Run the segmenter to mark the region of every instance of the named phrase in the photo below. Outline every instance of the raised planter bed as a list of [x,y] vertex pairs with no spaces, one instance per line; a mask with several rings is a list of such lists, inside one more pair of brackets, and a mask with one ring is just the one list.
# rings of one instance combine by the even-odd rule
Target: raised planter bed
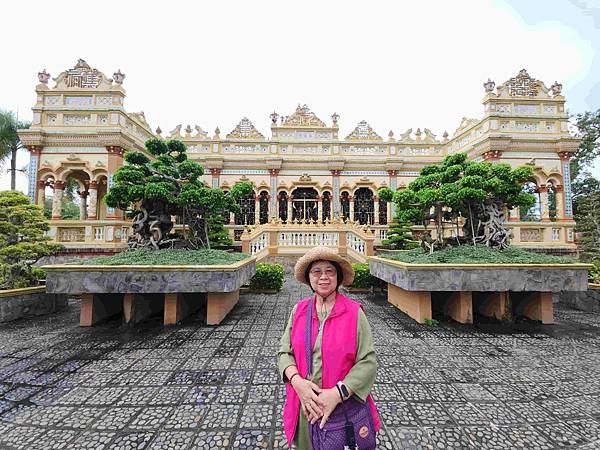
[[247,258],[231,264],[222,265],[51,265],[43,267],[47,272],[46,288],[49,293],[74,294],[82,294],[82,303],[80,321],[80,326],[91,326],[109,317],[119,314],[123,315],[125,323],[137,323],[154,314],[164,307],[164,325],[176,324],[192,313],[206,306],[206,320],[208,324],[218,324],[235,305],[239,299],[239,288],[248,282],[255,272],[255,258]]
[[479,314],[502,320],[513,314],[540,321],[545,324],[553,323],[552,292],[586,291],[588,270],[591,266],[586,264],[414,264],[377,257],[369,257],[370,273],[388,283],[388,301],[396,306],[421,324],[432,317],[432,299],[442,304],[443,313],[462,323],[472,323],[474,308]]
[[68,299],[66,294],[47,294],[45,286],[34,287],[5,290],[0,290],[0,322],[6,322],[16,320],[22,318],[26,318],[44,315],[60,311],[66,308],[68,304]]

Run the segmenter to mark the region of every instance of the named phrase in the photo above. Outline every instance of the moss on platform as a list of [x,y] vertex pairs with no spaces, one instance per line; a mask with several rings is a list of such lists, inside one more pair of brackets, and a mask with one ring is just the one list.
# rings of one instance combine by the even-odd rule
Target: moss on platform
[[570,264],[579,262],[572,258],[555,256],[539,253],[530,252],[526,250],[516,247],[511,247],[500,251],[491,249],[486,246],[479,245],[475,246],[469,245],[463,245],[449,249],[439,250],[432,253],[434,254],[425,253],[420,248],[404,252],[389,254],[383,254],[379,257],[415,264],[504,264]]
[[110,256],[97,257],[87,260],[81,262],[81,264],[92,265],[225,265],[235,263],[249,257],[249,255],[242,253],[231,253],[219,250],[195,250],[173,249],[168,249],[164,250],[133,250],[127,251]]

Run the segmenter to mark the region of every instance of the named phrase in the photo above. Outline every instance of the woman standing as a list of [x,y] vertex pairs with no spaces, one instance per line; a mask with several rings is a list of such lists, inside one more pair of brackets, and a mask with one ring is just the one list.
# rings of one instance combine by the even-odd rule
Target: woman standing
[[[370,394],[375,378],[377,367],[370,326],[360,304],[339,293],[339,285],[350,285],[355,277],[351,264],[328,247],[315,247],[299,259],[294,270],[296,280],[310,286],[314,293],[311,297],[300,300],[294,307],[282,337],[278,358],[279,371],[286,385],[286,400],[284,408],[284,430],[289,446],[295,444],[299,450],[312,449],[310,427],[327,428],[327,422],[339,405],[348,402],[347,408],[368,405],[371,420],[358,427],[358,441],[372,439],[380,426],[376,407]],[[308,347],[307,330],[310,330],[310,347]],[[307,347],[310,354],[307,359]]]

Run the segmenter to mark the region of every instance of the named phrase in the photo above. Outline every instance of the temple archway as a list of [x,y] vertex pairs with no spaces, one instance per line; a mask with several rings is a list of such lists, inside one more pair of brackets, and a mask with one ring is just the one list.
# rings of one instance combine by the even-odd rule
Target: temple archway
[[292,220],[298,221],[301,220],[303,221],[308,220],[314,221],[318,220],[318,205],[317,201],[318,193],[314,188],[298,188],[291,192],[293,198],[292,213]]

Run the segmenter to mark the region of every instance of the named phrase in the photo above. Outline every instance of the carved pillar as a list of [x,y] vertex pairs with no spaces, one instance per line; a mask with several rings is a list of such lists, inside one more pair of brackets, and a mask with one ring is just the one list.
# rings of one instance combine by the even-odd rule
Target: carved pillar
[[212,176],[212,188],[216,188],[215,189],[219,188],[220,184],[220,179],[221,169],[219,168],[212,168],[210,169],[209,169]]
[[269,211],[269,218],[277,218],[277,185],[279,169],[269,169],[270,177],[270,188]]
[[319,195],[318,197],[317,195],[317,221],[320,222],[323,218],[322,219],[323,207],[323,196]]
[[519,214],[519,209],[517,206],[509,211],[509,216],[508,221],[515,221],[515,222],[520,220]]
[[353,196],[349,196],[349,219],[350,221],[354,221],[354,198]]
[[91,220],[95,220],[98,218],[97,209],[97,199],[98,181],[92,180],[89,185],[88,192],[89,194],[87,204],[87,219]]
[[[389,180],[389,184],[390,188],[394,193],[397,189],[397,177],[398,171],[396,170],[388,170]],[[396,206],[394,202],[390,202],[391,204],[391,217],[388,217],[388,224],[396,215]]]
[[564,219],[565,215],[564,214],[564,190],[562,185],[559,185],[555,186],[556,208],[556,213],[557,217],[555,217],[559,220]]
[[52,217],[51,215],[52,220],[60,220],[62,217],[61,213],[62,205],[62,199],[63,193],[65,186],[65,182],[58,180],[54,182],[53,188],[54,192],[53,194],[52,213]]
[[80,215],[79,219],[84,221],[87,217],[87,207],[86,200],[88,196],[89,192],[87,191],[82,191],[78,193],[78,194],[80,198],[79,213]]
[[340,170],[331,170],[332,178],[332,182],[333,192],[332,196],[333,204],[333,219],[339,219],[341,215],[340,190]]
[[45,199],[45,189],[48,183],[44,180],[38,180],[37,188],[37,192],[36,203],[39,206],[43,208],[44,207]]
[[393,202],[387,202],[386,206],[386,210],[387,220],[388,225],[392,222],[393,218],[392,211],[392,206]]
[[260,195],[256,195],[255,197],[255,201],[254,220],[254,224],[257,225],[260,223]]
[[541,220],[543,221],[545,220],[549,220],[549,216],[548,191],[547,187],[542,185],[543,186],[539,186],[538,190],[540,197]]
[[287,223],[291,223],[293,217],[292,212],[293,214],[293,198],[290,194],[287,199]]
[[[123,165],[123,155],[124,151],[122,147],[116,146],[107,146],[108,160],[108,169],[107,192],[111,189],[114,183],[113,180],[114,173]],[[106,207],[106,218],[109,220],[118,220],[123,218],[123,211],[110,207]]]
[[572,200],[571,182],[570,175],[570,159],[573,153],[567,152],[560,152],[559,155],[561,159],[561,165],[563,177],[563,189],[564,211],[564,216],[569,219],[573,217]]
[[[39,194],[38,196],[39,189],[36,193],[36,188],[39,188],[40,184],[36,184],[39,162],[42,149],[42,146],[29,146],[28,149],[30,153],[29,167],[28,170],[29,176],[28,191],[28,195],[32,203],[37,203],[43,207],[43,199],[41,205],[39,202]],[[42,186],[42,193],[45,188],[45,183],[43,188]]]

